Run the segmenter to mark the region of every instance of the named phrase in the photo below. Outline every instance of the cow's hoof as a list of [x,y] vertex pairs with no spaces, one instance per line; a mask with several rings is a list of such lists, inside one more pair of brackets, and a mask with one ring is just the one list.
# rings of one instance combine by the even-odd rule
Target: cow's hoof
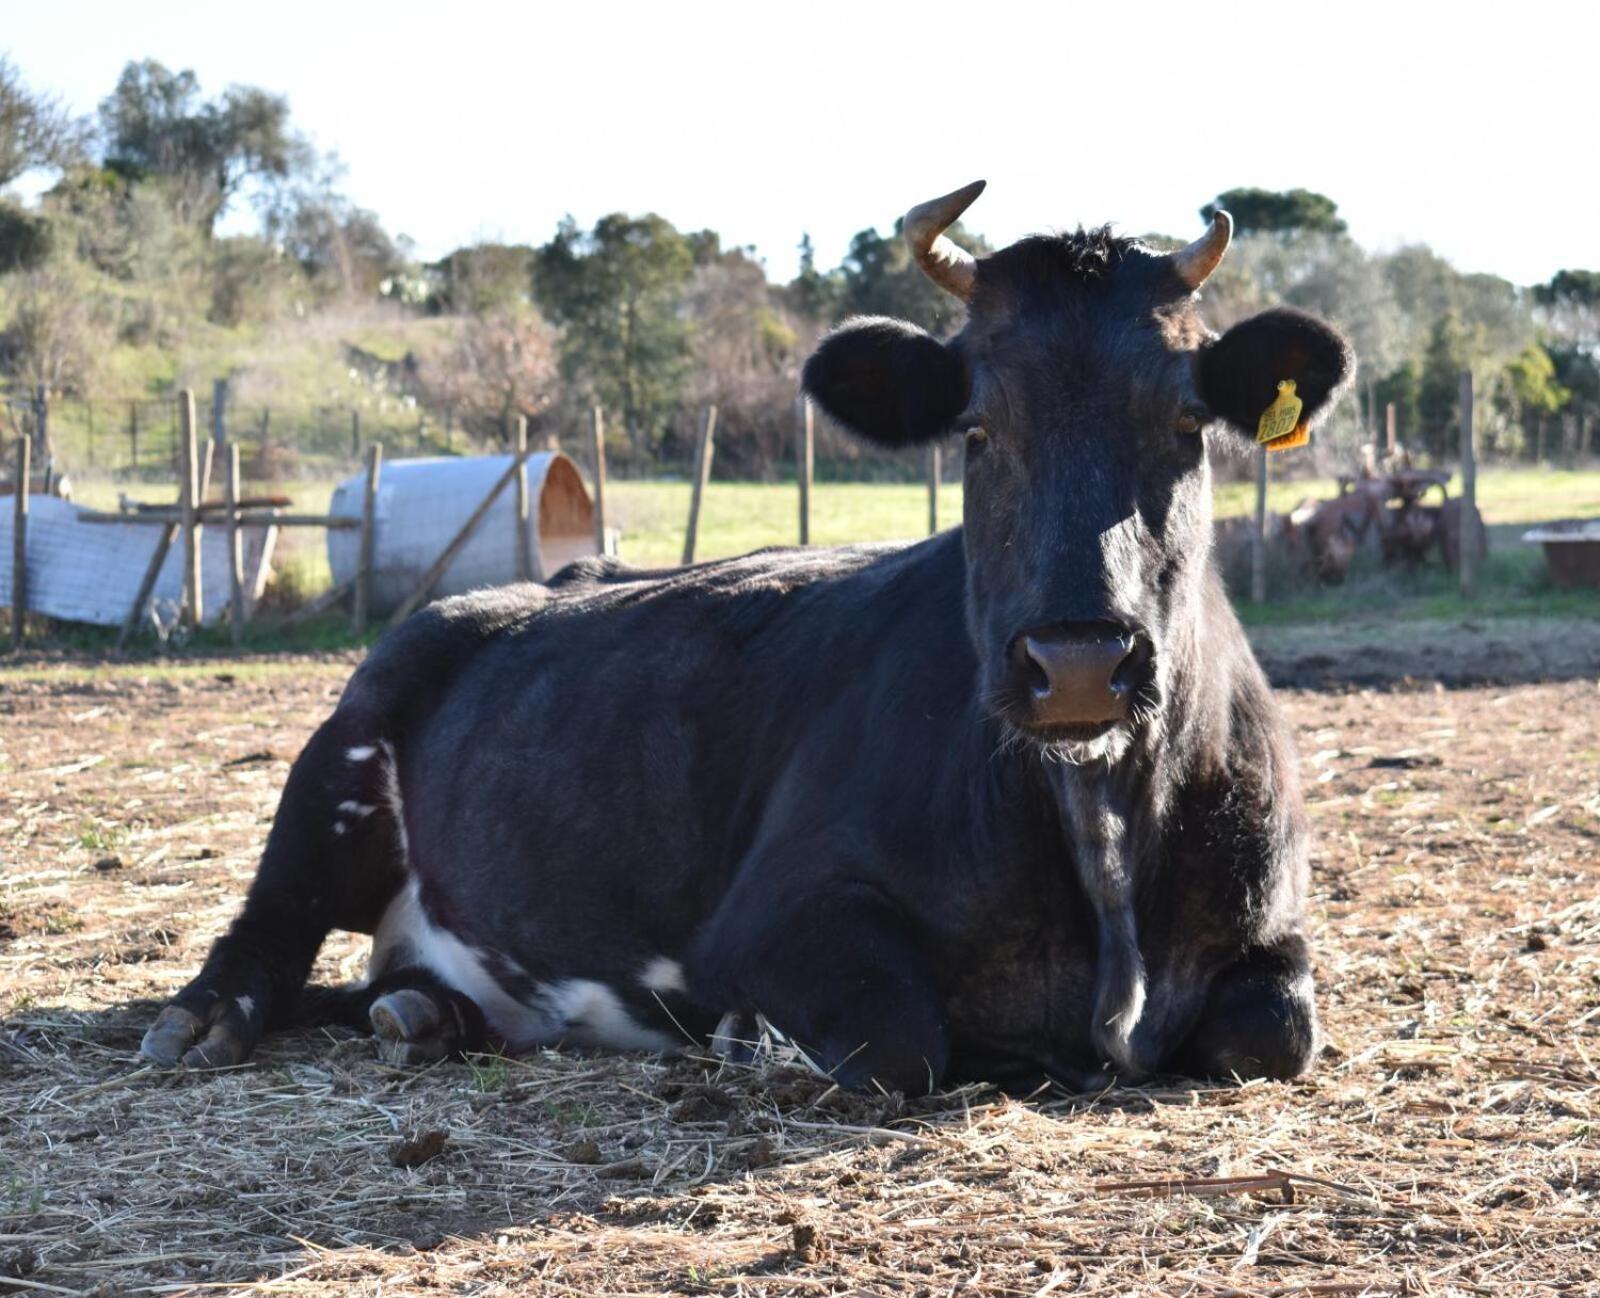
[[462,1046],[454,1014],[427,991],[414,988],[401,988],[378,997],[369,1008],[369,1017],[381,1059],[392,1066],[412,1066],[438,1062],[458,1052]]
[[188,1068],[212,1069],[232,1066],[243,1062],[248,1056],[253,1043],[242,1029],[249,1025],[233,1022],[229,1012],[219,1013],[211,1023],[190,1011],[175,1004],[163,1009],[142,1040],[140,1050],[143,1056],[159,1066],[170,1067],[180,1064]]

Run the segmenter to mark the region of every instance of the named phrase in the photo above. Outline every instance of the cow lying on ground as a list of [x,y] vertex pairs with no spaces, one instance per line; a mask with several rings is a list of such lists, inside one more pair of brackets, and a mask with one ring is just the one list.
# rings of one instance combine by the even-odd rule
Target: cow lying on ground
[[[949,343],[893,319],[856,319],[827,336],[805,368],[805,387],[832,417],[864,437],[895,448],[960,431],[967,439],[965,526],[914,545],[775,551],[664,572],[584,560],[551,581],[453,598],[426,609],[378,643],[293,767],[244,911],[144,1038],[144,1054],[161,1064],[232,1065],[273,1026],[317,1017],[369,1024],[390,1060],[426,1061],[493,1042],[514,1050],[560,1043],[655,1051],[697,1041],[736,1056],[764,1019],[842,1083],[924,1091],[955,1079],[1082,1084],[1155,1072],[1287,1077],[1308,1066],[1316,1029],[1304,912],[1308,849],[1294,747],[1211,563],[1208,450],[1246,444],[1282,380],[1295,380],[1308,422],[1325,411],[1353,365],[1340,335],[1298,312],[1269,311],[1214,337],[1201,321],[1196,294],[1230,241],[1225,213],[1189,248],[1165,255],[1103,230],[1027,239],[978,262],[943,236],[981,184],[912,210],[905,229],[923,269],[968,305],[967,326]],[[303,989],[319,945],[334,927],[375,934],[369,982],[353,989]]]

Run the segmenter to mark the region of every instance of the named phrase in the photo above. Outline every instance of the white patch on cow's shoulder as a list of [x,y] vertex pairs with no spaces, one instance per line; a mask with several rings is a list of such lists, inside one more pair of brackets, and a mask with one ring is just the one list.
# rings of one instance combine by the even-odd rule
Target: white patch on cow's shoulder
[[565,979],[537,986],[525,1002],[497,982],[483,953],[432,921],[421,904],[417,880],[413,877],[387,908],[375,932],[368,977],[373,979],[411,966],[425,969],[478,1005],[491,1032],[516,1052],[567,1042],[612,1049],[665,1051],[680,1048],[684,1043],[663,1032],[634,1021],[613,988],[589,979]]
[[374,812],[377,808],[372,805],[363,804],[352,800],[346,800],[339,804],[337,810],[363,819]]
[[687,990],[683,967],[678,961],[664,956],[658,956],[648,962],[639,975],[640,984],[648,990],[661,995],[672,993],[684,994]]
[[243,994],[236,998],[235,1004],[239,1011],[248,1019],[253,1016],[255,1008],[254,998],[247,994]]
[[363,762],[372,758],[377,752],[376,747],[367,745],[349,747],[344,755],[349,762]]

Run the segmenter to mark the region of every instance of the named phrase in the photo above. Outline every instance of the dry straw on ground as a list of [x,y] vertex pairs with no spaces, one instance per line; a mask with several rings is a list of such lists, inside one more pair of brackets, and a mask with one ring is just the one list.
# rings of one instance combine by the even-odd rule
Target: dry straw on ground
[[[1171,1085],[1018,1102],[975,1089],[915,1102],[845,1095],[795,1070],[719,1070],[711,1061],[547,1055],[398,1072],[378,1064],[367,1041],[319,1033],[273,1039],[249,1067],[207,1077],[140,1068],[133,1051],[153,1004],[195,970],[251,873],[289,759],[332,701],[349,663],[303,660],[262,669],[221,665],[177,672],[34,670],[0,679],[0,1294],[334,1293],[846,1295],[1149,1293],[1209,1295],[1600,1293],[1600,897],[1600,696],[1592,679],[1505,688],[1289,693],[1319,836],[1314,907],[1328,1045],[1314,1075],[1294,1085]],[[322,978],[355,974],[362,944],[339,938],[323,959]]]

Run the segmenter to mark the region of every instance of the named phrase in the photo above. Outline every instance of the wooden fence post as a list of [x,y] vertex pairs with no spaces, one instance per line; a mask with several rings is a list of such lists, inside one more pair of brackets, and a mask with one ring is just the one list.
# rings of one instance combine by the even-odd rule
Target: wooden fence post
[[130,466],[136,470],[138,466],[139,456],[139,437],[138,408],[137,403],[130,402],[129,409]]
[[16,438],[15,447],[11,607],[11,647],[14,652],[21,649],[24,640],[27,605],[27,552],[26,537],[31,486],[30,443],[26,436]]
[[382,463],[382,443],[375,442],[368,446],[366,472],[363,488],[363,502],[358,563],[352,602],[352,631],[358,635],[365,633],[369,617],[370,593],[375,547],[375,508]]
[[596,525],[597,553],[606,554],[607,536],[607,522],[605,492],[606,481],[605,432],[603,405],[596,404],[593,409],[594,487],[594,509]]
[[1263,447],[1257,447],[1256,456],[1254,523],[1251,536],[1251,601],[1256,604],[1264,603],[1266,595],[1266,529],[1268,469],[1267,450]]
[[698,443],[693,487],[682,562],[684,566],[693,563],[697,540],[698,526],[705,491],[710,474],[714,452],[714,438],[717,415],[717,407],[713,404],[708,407],[705,423]]
[[86,429],[86,455],[87,463],[90,468],[95,467],[94,431],[94,403],[92,399],[85,399]]
[[928,512],[929,536],[938,532],[938,493],[942,467],[941,449],[937,442],[929,444],[927,462]]
[[239,529],[240,461],[238,444],[219,443],[226,454],[225,483],[226,535],[230,588],[230,633],[233,644],[237,646],[243,642],[246,613],[244,593],[242,548]]
[[1397,420],[1395,403],[1387,402],[1385,409],[1385,444],[1387,453],[1392,456],[1397,451]]
[[192,390],[184,389],[178,394],[180,507],[183,538],[183,582],[181,623],[191,631],[201,625],[204,611],[201,571],[200,528],[198,520],[199,459],[195,423],[195,404]]
[[1459,589],[1463,597],[1473,594],[1479,537],[1479,519],[1476,507],[1476,471],[1474,433],[1474,389],[1472,372],[1468,370],[1461,373],[1459,399],[1461,408],[1460,445],[1462,485],[1461,498],[1461,524],[1459,540]]
[[526,582],[535,578],[531,543],[529,485],[526,466],[527,446],[527,419],[522,413],[512,415],[512,446],[519,465],[515,481],[515,501],[514,518],[516,530],[515,557],[518,580]]
[[351,455],[353,459],[359,457],[360,451],[360,415],[359,410],[351,410]]
[[799,544],[805,546],[810,544],[811,502],[814,472],[814,408],[808,397],[801,396],[799,407],[799,425],[800,443],[797,456],[797,475],[799,487]]
[[157,581],[179,527],[178,522],[170,521],[165,524],[153,550],[145,572],[116,642],[116,649],[122,649],[137,631],[150,595]]
[[36,454],[33,458],[33,465],[41,472],[43,483],[42,490],[47,493],[51,490],[55,467],[49,429],[49,398],[47,386],[41,383],[36,386],[35,399],[35,422],[34,433]]

